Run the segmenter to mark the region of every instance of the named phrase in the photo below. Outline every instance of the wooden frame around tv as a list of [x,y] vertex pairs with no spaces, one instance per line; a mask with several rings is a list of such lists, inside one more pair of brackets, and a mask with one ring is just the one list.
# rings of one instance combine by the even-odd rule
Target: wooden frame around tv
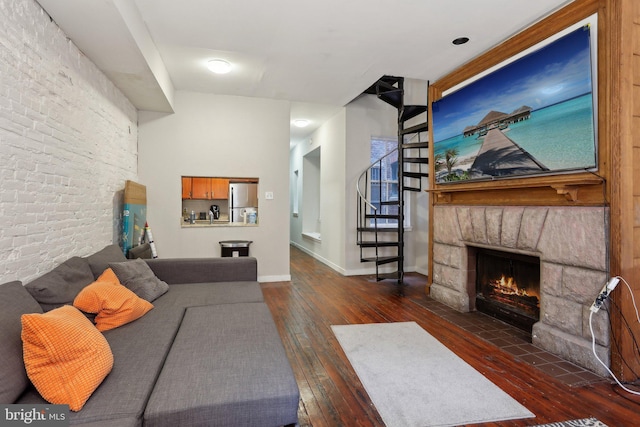
[[[431,165],[430,191],[434,204],[554,205],[594,205],[599,206],[605,204],[603,186],[608,179],[607,169],[609,148],[609,142],[605,136],[606,126],[603,126],[602,117],[607,117],[605,103],[599,102],[598,107],[599,124],[598,129],[598,165],[596,174],[589,172],[526,177],[492,181],[460,183],[453,185],[435,183],[434,165]],[[429,116],[431,121],[431,103],[441,98],[443,92],[465,81],[529,48],[597,12],[598,0],[588,0],[575,2],[513,37],[432,84],[429,89]],[[598,99],[604,99],[606,88],[598,87]],[[430,140],[433,140],[433,128],[430,122]],[[600,67],[601,59],[598,58],[598,76],[601,72]],[[600,44],[600,32],[598,32],[598,44]],[[433,159],[433,145],[430,154]]]

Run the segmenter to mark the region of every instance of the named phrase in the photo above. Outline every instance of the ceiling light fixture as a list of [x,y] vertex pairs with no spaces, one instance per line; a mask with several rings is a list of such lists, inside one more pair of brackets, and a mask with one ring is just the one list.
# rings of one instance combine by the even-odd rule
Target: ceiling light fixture
[[451,42],[455,45],[461,45],[466,43],[470,40],[469,39],[468,37],[460,37],[455,39]]
[[208,69],[214,73],[219,74],[224,74],[228,73],[231,69],[231,65],[228,61],[221,59],[213,59],[208,61],[207,65]]
[[297,119],[293,122],[295,126],[301,128],[305,127],[310,124],[309,120],[305,119]]

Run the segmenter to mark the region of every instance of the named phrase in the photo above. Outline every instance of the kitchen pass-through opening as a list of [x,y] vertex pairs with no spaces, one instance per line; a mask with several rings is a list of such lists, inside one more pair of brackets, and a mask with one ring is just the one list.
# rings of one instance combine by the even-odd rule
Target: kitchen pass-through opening
[[485,313],[504,321],[530,333],[533,325],[539,320],[540,310],[540,262],[539,257],[482,248],[475,248],[476,271],[475,290],[475,306],[477,310]]

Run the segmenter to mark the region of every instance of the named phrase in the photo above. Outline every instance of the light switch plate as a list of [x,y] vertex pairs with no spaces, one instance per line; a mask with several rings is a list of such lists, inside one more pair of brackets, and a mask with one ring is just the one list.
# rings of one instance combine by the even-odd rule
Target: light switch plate
[[265,192],[265,199],[268,200],[273,200],[274,196],[273,192]]

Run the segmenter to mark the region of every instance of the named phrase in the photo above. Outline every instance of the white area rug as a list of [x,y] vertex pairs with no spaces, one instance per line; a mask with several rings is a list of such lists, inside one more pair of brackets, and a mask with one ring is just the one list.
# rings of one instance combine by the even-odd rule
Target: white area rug
[[448,426],[534,417],[533,414],[447,348],[414,322],[331,326],[335,335],[387,427]]

